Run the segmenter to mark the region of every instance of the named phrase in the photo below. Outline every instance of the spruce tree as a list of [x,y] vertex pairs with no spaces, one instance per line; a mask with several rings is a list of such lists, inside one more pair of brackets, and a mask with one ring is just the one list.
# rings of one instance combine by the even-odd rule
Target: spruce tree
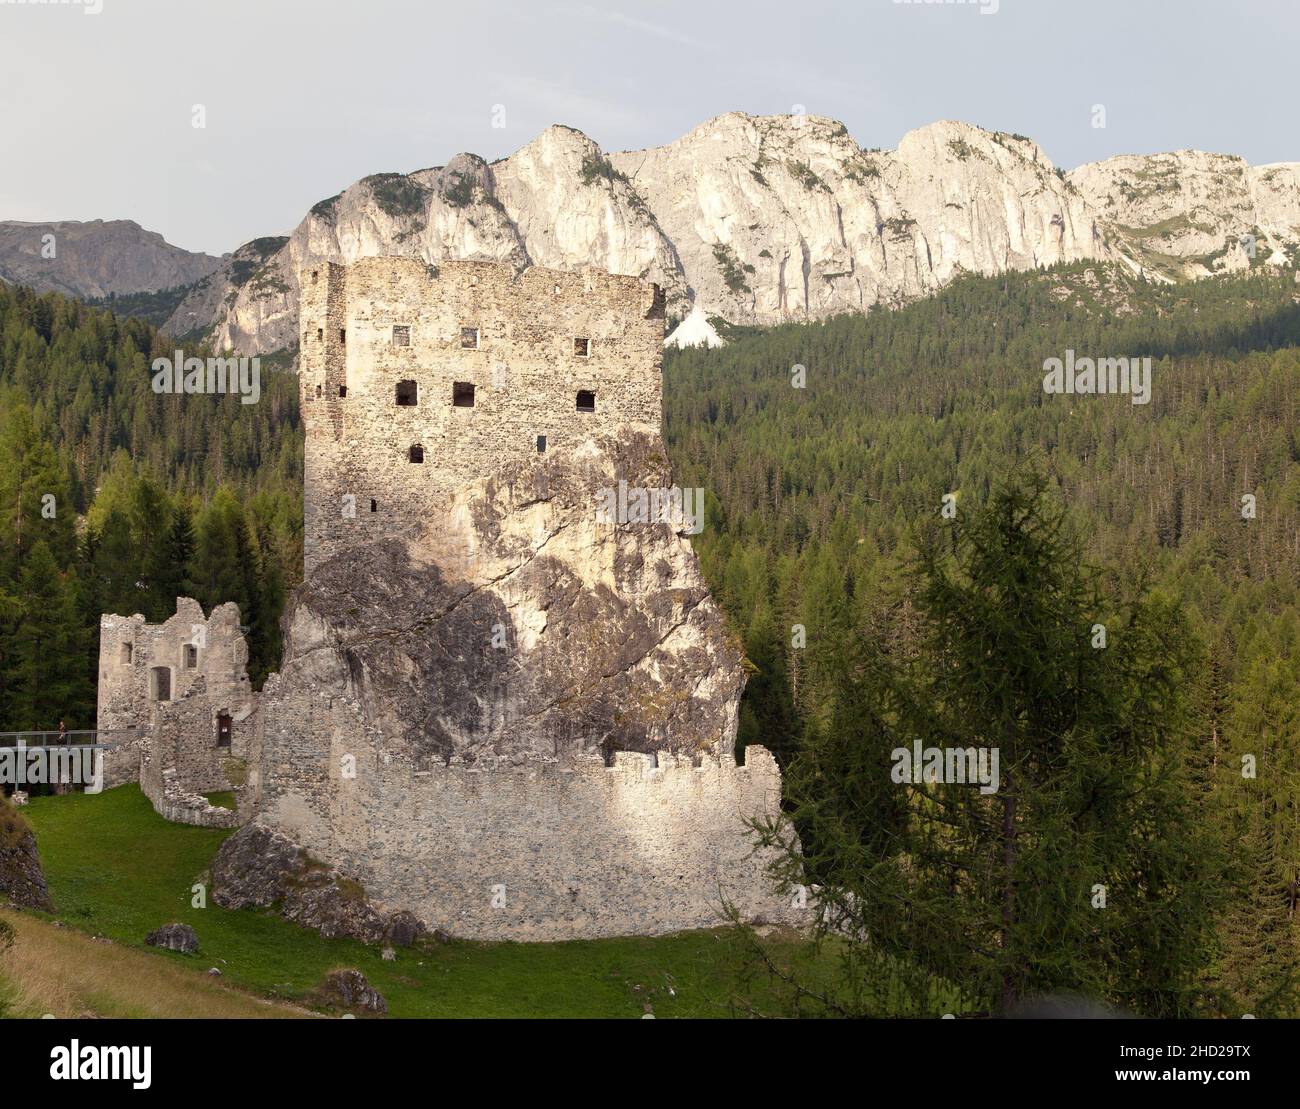
[[[1193,638],[1176,605],[1139,593],[1128,599],[1105,597],[1040,477],[999,486],[984,507],[965,503],[954,521],[951,543],[939,534],[918,555],[914,595],[922,630],[916,653],[900,658],[871,653],[857,672],[843,676],[839,709],[826,728],[813,730],[788,779],[796,827],[803,836],[807,880],[822,885],[837,935],[847,936],[870,974],[889,966],[899,982],[895,1009],[923,1012],[947,984],[966,1012],[1008,1012],[1043,994],[1079,994],[1144,1015],[1185,1016],[1200,1003],[1197,985],[1213,951],[1213,921],[1222,893],[1214,838],[1191,803],[1186,771],[1193,728],[1183,688],[1200,663]],[[999,757],[997,789],[906,773],[914,746],[942,751],[972,749]],[[773,824],[762,829],[769,843],[784,845],[787,881],[803,866],[789,830]]]
[[21,579],[22,618],[14,634],[12,671],[13,685],[10,708],[14,730],[56,730],[61,719],[71,728],[89,726],[83,708],[87,700],[87,676],[81,663],[84,640],[71,585],[64,578],[44,541],[38,541],[31,549]]

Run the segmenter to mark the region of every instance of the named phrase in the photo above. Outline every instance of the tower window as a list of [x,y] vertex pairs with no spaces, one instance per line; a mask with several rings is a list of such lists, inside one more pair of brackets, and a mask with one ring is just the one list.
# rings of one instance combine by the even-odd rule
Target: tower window
[[341,398],[346,398],[347,394],[347,385],[340,385],[338,388],[338,396]]
[[150,686],[151,700],[160,702],[171,701],[171,670],[167,667],[152,667],[150,674]]
[[538,435],[536,438],[536,449],[539,454],[545,452],[547,444],[547,439],[546,435]]
[[183,664],[186,669],[193,669],[197,667],[197,647],[192,644],[185,644],[183,648]]
[[394,325],[392,332],[392,345],[402,347],[410,347],[410,325]]
[[460,332],[461,340],[461,347],[464,349],[477,349],[479,346],[479,329],[476,327],[462,327]]
[[576,397],[576,410],[583,412],[594,412],[596,407],[596,395],[594,391],[582,390],[578,390]]
[[409,447],[408,456],[409,463],[418,464],[424,463],[424,452],[422,446],[418,445],[413,445]]
[[222,713],[217,715],[217,746],[220,748],[229,748],[231,745],[232,729],[232,717],[228,714]]
[[322,397],[322,386],[318,384],[315,388],[315,394],[317,398]]
[[122,643],[121,650],[121,662],[128,665],[132,662],[133,646],[130,642]]
[[346,329],[339,329],[339,341],[340,345],[346,345]]
[[396,405],[401,406],[416,406],[417,402],[418,388],[416,382],[409,380],[397,382],[396,389]]
[[377,513],[377,500],[372,498],[370,501],[370,513]]
[[574,354],[578,357],[588,357],[590,354],[590,339],[585,337],[574,337]]
[[318,271],[312,271],[312,279],[313,283],[317,282],[319,276]]
[[453,405],[457,407],[473,407],[475,403],[475,384],[464,382],[453,382]]
[[318,341],[323,341],[323,328],[318,328],[317,335]]

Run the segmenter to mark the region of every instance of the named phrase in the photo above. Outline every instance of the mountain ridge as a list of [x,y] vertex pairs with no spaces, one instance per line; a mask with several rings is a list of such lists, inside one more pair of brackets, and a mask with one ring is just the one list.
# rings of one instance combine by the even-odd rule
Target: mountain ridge
[[[732,323],[763,325],[899,305],[934,292],[962,273],[996,273],[1084,260],[1114,261],[1154,280],[1173,281],[1244,270],[1262,262],[1293,265],[1300,259],[1300,163],[1252,167],[1236,156],[1195,152],[1121,156],[1063,172],[1032,139],[948,119],[909,131],[892,151],[859,148],[842,123],[823,116],[753,116],[734,111],[715,118],[663,146],[608,154],[577,128],[553,124],[512,154],[490,164],[476,155],[458,154],[443,167],[367,177],[313,208],[253,281],[234,290],[234,300],[211,322],[215,343],[247,353],[294,346],[297,271],[310,261],[345,261],[383,252],[426,260],[471,258],[563,268],[590,266],[657,281],[665,288],[671,314],[684,318],[695,308]],[[1239,243],[1242,235],[1255,235],[1255,258]]]
[[860,148],[843,123],[824,116],[757,116],[732,111],[708,120],[668,144],[609,154],[577,128],[554,123],[511,154],[491,162],[468,152],[412,173],[372,173],[314,205],[287,237],[264,237],[245,244],[198,278],[164,327],[175,336],[207,335],[217,346],[251,355],[296,346],[297,274],[307,264],[392,254],[435,263],[458,258],[572,269],[587,266],[655,281],[665,289],[670,315],[683,319],[694,310],[729,323],[764,326],[903,304],[932,293],[965,273],[993,274],[1085,260],[1112,261],[1154,281],[1178,281],[1270,265],[1300,264],[1300,162],[1251,166],[1238,156],[1194,150],[1117,156],[1064,171],[1031,138],[946,119],[908,131],[892,150]]
[[29,286],[39,291],[55,291],[83,299],[156,292],[192,284],[221,268],[224,258],[178,247],[132,220],[98,220],[0,221],[0,278],[9,283]]

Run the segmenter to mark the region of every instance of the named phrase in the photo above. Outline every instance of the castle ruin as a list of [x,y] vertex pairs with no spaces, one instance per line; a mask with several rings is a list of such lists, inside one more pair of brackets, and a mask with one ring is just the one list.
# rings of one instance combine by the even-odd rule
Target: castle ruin
[[[304,581],[285,607],[283,663],[256,695],[247,690],[237,612],[221,605],[207,621],[187,598],[164,626],[106,615],[101,628],[100,726],[137,729],[114,755],[109,785],[135,776],[164,816],[217,824],[202,794],[220,788],[237,792],[239,837],[274,833],[363,887],[369,902],[452,934],[480,939],[547,940],[664,932],[716,924],[724,897],[748,919],[794,922],[789,899],[773,889],[746,821],[779,813],[781,777],[769,752],[751,746],[742,765],[733,756],[743,674],[740,654],[707,590],[688,540],[672,519],[602,521],[596,502],[611,487],[660,490],[673,484],[660,433],[664,298],[656,285],[594,271],[568,273],[487,263],[371,258],[346,266],[320,264],[302,272],[300,386],[305,434]],[[188,654],[186,638],[202,623],[208,647]]]

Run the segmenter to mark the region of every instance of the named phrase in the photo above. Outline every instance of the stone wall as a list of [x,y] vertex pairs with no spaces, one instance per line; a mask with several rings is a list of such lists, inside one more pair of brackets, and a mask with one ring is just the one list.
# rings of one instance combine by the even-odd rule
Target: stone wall
[[[450,262],[434,268],[412,259],[372,258],[346,267],[324,263],[302,272],[300,382],[305,438],[305,571],[342,547],[413,532],[468,484],[511,463],[536,459],[543,436],[547,458],[567,455],[596,433],[629,424],[659,429],[664,301],[657,285],[591,270],[573,273],[472,262]],[[415,404],[397,405],[398,382],[414,382]],[[453,404],[456,383],[473,387],[473,405]],[[578,391],[595,394],[594,411],[578,411]],[[394,328],[407,328],[408,346],[394,343]],[[423,451],[423,462],[410,462],[412,446]]]
[[409,910],[429,927],[480,940],[553,941],[604,936],[657,934],[721,924],[724,895],[746,920],[797,925],[807,922],[790,895],[776,891],[766,873],[767,856],[757,852],[747,818],[776,816],[780,808],[780,774],[770,752],[750,746],[743,767],[730,758],[615,753],[611,767],[598,757],[562,763],[523,759],[433,766],[421,770],[366,741],[360,720],[351,740],[336,739],[327,747],[311,742],[320,720],[269,738],[260,781],[257,820],[282,832],[363,885],[372,904],[387,912]]

